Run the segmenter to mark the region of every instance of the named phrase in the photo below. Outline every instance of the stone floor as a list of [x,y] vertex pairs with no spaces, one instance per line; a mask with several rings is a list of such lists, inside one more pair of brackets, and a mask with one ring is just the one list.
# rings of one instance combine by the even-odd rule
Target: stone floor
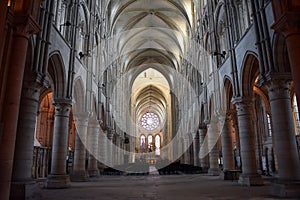
[[103,176],[99,178],[91,180],[90,182],[71,183],[71,188],[65,189],[44,189],[40,187],[35,188],[33,194],[27,199],[40,200],[69,200],[86,199],[91,200],[95,199],[108,200],[140,200],[144,199],[149,200],[198,200],[203,199],[207,200],[214,199],[220,200],[249,199],[253,200],[264,199],[278,199],[269,195],[270,184],[267,180],[265,186],[255,187],[240,186],[237,182],[219,180],[219,177],[213,177],[205,175],[170,175],[166,176],[152,175],[147,176]]

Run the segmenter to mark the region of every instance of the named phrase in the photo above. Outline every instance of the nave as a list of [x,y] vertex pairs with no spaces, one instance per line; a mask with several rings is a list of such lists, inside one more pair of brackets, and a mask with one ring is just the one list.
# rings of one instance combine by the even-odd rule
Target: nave
[[[230,200],[237,194],[243,196],[248,189],[255,198],[267,197],[300,198],[300,119],[298,106],[300,101],[300,7],[299,0],[33,0],[1,0],[0,5],[0,200],[28,199],[33,188],[37,198],[60,198],[55,195],[90,195],[89,198],[101,198],[101,194],[125,199],[131,197],[123,179],[134,182],[131,187],[143,186],[133,197],[174,198],[166,186],[171,185],[171,190],[180,197],[189,193],[194,199],[204,195],[222,198],[222,189]],[[105,184],[118,183],[109,194],[105,192]],[[157,184],[158,193],[147,193],[147,188]],[[95,193],[89,191],[92,184],[97,185]],[[213,188],[219,190],[215,195]],[[156,167],[156,176],[152,176]],[[119,190],[125,192],[118,195]]]

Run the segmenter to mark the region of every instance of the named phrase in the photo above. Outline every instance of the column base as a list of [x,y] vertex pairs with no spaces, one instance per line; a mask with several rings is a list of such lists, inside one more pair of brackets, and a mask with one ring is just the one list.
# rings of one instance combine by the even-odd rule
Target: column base
[[70,176],[71,181],[74,182],[83,182],[88,181],[88,177],[86,171],[82,171],[84,170],[80,171],[73,171],[71,175]]
[[33,194],[36,190],[36,188],[40,187],[39,184],[34,181],[30,180],[32,181],[24,182],[13,182],[11,183],[10,198],[11,200],[18,199],[28,199],[33,196]]
[[95,177],[99,177],[100,174],[98,169],[96,170],[88,170],[89,177],[94,178]]
[[52,189],[59,189],[66,188],[70,187],[70,179],[69,175],[48,175],[47,180],[45,183],[45,188]]
[[284,198],[300,198],[300,189],[299,191],[300,185],[300,181],[290,181],[292,182],[284,181],[278,182],[280,181],[272,183],[271,189],[270,190],[270,194],[277,197]]
[[238,183],[242,185],[249,186],[260,186],[264,185],[262,177],[258,174],[241,174],[239,177]]
[[214,168],[209,168],[208,171],[208,175],[213,176],[219,176],[220,174],[220,169]]
[[220,176],[219,176],[221,180],[229,180],[233,181],[235,180],[239,180],[240,172],[241,171],[235,170],[224,170],[226,171],[222,171],[220,172]]
[[201,167],[201,172],[204,173],[208,173],[208,167]]

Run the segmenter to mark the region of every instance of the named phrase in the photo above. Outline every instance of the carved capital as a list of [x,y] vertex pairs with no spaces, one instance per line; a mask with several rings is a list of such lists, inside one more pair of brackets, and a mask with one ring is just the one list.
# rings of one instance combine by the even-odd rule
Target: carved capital
[[71,101],[67,99],[54,99],[53,102],[53,104],[55,108],[55,116],[68,117],[69,117],[70,112],[71,108]]
[[272,27],[275,31],[279,32],[283,32],[287,38],[288,36],[295,34],[300,34],[300,17],[298,12],[287,12],[282,16],[274,23]]
[[22,93],[22,98],[33,100],[38,102],[40,95],[40,88],[38,87],[33,86],[35,85],[31,86],[25,86],[25,88],[23,84]]
[[268,87],[268,92],[270,100],[271,101],[275,99],[282,98],[289,98],[290,92],[289,82],[285,80],[273,80],[269,82]]
[[30,37],[30,35],[38,33],[41,29],[37,22],[29,15],[27,16],[22,16],[18,15],[14,17],[14,24],[13,22],[14,30],[14,35],[17,36],[28,38]]
[[108,131],[107,133],[107,137],[110,141],[111,139],[112,141],[114,134],[112,131]]
[[70,104],[56,104],[54,105],[55,107],[55,116],[65,117],[69,117],[71,106]]
[[249,97],[238,97],[240,98],[235,98],[232,102],[235,106],[236,107],[237,115],[242,115],[251,114],[253,110],[253,99]]

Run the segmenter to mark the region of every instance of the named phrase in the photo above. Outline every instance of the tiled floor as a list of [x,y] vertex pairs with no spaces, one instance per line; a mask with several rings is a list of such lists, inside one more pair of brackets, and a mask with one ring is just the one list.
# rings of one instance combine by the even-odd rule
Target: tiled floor
[[30,199],[39,200],[69,200],[86,199],[90,200],[94,199],[113,200],[119,200],[123,199],[134,200],[140,200],[144,199],[149,200],[199,200],[203,199],[207,200],[212,199],[222,200],[243,199],[250,199],[254,200],[263,199],[277,199],[269,195],[270,184],[267,181],[264,186],[258,187],[251,187],[241,186],[236,182],[218,180],[220,178],[203,175],[172,175],[166,176],[150,175],[148,176],[103,176],[99,178],[91,180],[90,182],[71,183],[71,188],[65,189],[47,189],[37,188]]

